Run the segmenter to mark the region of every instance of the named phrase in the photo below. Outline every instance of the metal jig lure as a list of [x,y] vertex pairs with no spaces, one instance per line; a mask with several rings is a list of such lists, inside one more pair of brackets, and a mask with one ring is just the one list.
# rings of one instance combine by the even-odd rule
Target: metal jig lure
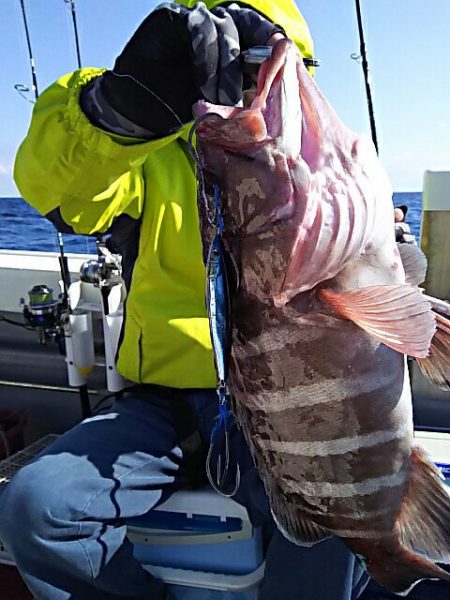
[[[236,465],[235,480],[231,489],[227,489],[230,466],[229,420],[230,414],[229,404],[230,396],[227,384],[231,346],[231,307],[229,285],[225,260],[225,248],[222,236],[224,227],[220,203],[220,190],[216,183],[213,187],[214,193],[214,208],[213,212],[214,224],[216,231],[209,250],[206,268],[207,272],[207,283],[206,298],[211,337],[218,380],[217,392],[219,401],[219,415],[212,431],[206,466],[208,478],[214,489],[224,496],[232,496],[237,492],[240,482],[240,473],[239,464]],[[224,459],[219,449],[216,467],[214,476],[211,467],[212,460],[219,436],[223,430],[225,453]]]

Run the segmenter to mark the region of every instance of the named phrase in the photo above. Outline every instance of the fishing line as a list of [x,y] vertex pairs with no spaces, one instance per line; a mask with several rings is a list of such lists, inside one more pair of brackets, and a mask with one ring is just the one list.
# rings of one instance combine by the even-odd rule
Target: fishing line
[[8,324],[20,327],[26,329],[28,329],[26,325],[23,323],[10,319],[0,315],[0,322],[4,322]]
[[130,79],[140,87],[146,91],[154,97],[158,101],[170,112],[177,122],[177,123],[181,128],[185,125],[178,115],[172,108],[172,107],[165,102],[163,98],[162,98],[155,92],[149,88],[132,75],[128,74],[120,74],[111,69],[110,73],[117,77],[122,78],[126,78]]
[[197,179],[199,183],[199,194],[203,202],[207,219],[210,225],[214,226],[216,218],[216,207],[211,208],[206,191],[206,186],[203,171],[203,166],[201,160],[194,143],[193,139],[199,124],[210,117],[217,117],[223,120],[223,118],[219,113],[207,113],[196,118],[188,134],[187,146],[190,154],[197,167]]

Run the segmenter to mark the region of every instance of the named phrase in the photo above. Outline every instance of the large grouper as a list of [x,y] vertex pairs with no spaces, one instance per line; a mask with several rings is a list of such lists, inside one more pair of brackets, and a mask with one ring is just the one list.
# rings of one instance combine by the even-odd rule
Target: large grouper
[[[392,190],[371,141],[346,129],[306,69],[293,42],[284,39],[274,46],[271,57],[261,65],[255,99],[246,107],[224,107],[201,102],[196,105],[197,148],[204,180],[219,185],[223,219],[223,241],[239,274],[232,300],[232,341],[230,379],[238,420],[245,434],[266,489],[277,525],[288,539],[299,544],[315,544],[332,535],[338,536],[360,557],[375,580],[394,592],[405,594],[422,578],[450,579],[450,575],[435,563],[450,563],[450,499],[438,470],[414,440],[410,384],[405,354],[427,361],[436,331],[436,318],[418,286],[408,283],[394,236]],[[200,195],[200,225],[205,248],[210,243],[211,231]]]

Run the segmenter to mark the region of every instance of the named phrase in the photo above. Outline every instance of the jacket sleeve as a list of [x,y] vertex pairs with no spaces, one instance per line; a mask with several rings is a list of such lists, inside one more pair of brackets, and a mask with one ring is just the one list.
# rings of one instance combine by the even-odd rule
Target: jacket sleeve
[[89,81],[102,74],[103,70],[90,68],[77,71],[61,78],[42,93],[35,105],[29,130],[17,153],[14,172],[15,181],[23,198],[44,216],[58,209],[63,221],[77,233],[86,234],[106,231],[118,215],[125,213],[134,218],[138,218],[142,211],[145,189],[145,181],[142,166],[149,154],[176,139],[180,132],[156,140],[141,142],[111,135],[92,125],[80,108],[79,101],[80,92]]

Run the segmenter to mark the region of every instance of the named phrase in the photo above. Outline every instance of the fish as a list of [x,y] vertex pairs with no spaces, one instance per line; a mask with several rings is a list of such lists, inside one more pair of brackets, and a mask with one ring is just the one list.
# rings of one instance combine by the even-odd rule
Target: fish
[[[271,56],[260,66],[256,91],[249,106],[219,106],[200,101],[194,106],[197,161],[199,165],[199,222],[205,257],[213,236],[206,216],[211,199],[206,190],[213,185],[219,188],[223,243],[238,274],[230,287],[232,341],[228,383],[234,399],[234,409],[268,495],[274,520],[287,539],[303,546],[317,543],[336,535],[356,554],[376,582],[403,596],[424,577],[450,581],[450,575],[436,563],[450,563],[450,501],[440,472],[414,440],[411,391],[405,355],[427,360],[437,332],[446,332],[417,284],[418,276],[406,275],[394,235],[391,185],[370,139],[352,132],[344,125],[303,64],[295,43],[285,38],[273,46]],[[408,269],[423,268],[410,258]]]

